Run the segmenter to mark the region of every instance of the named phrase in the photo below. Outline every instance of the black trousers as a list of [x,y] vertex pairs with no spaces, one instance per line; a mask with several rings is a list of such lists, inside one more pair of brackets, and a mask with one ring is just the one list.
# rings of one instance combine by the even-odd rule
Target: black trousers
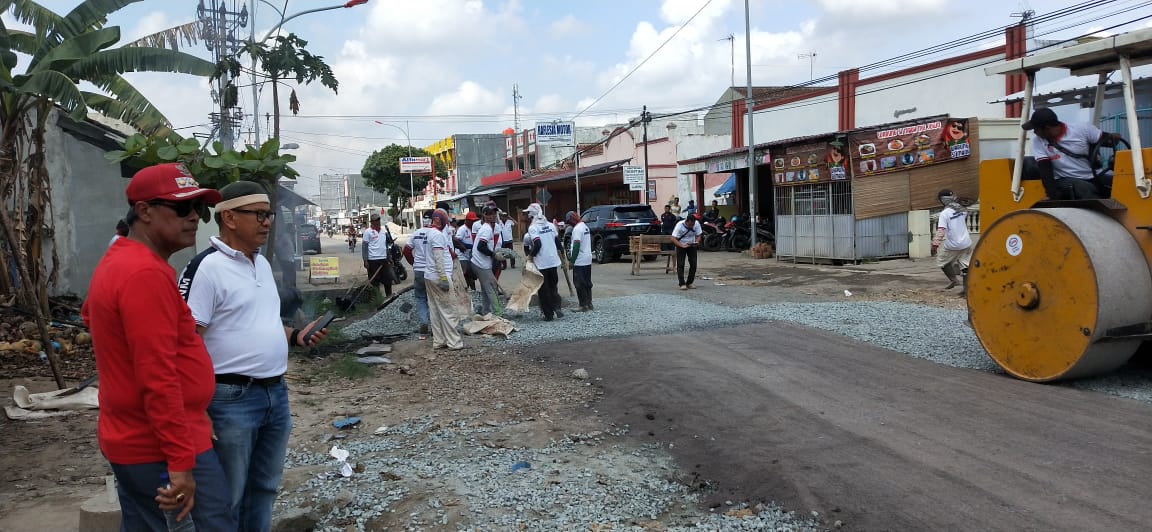
[[383,285],[385,290],[385,296],[389,298],[392,294],[392,286],[395,282],[394,274],[391,261],[388,259],[373,259],[368,261],[369,280],[373,285],[378,287]]
[[[686,248],[677,247],[676,251],[677,263],[677,274],[680,287],[681,286],[693,284],[697,268],[697,247],[693,245]],[[685,258],[689,264],[689,268],[687,280],[685,280],[684,274]]]
[[561,298],[558,291],[558,267],[539,269],[545,281],[538,292],[539,303],[544,316],[550,318],[554,317],[556,311],[560,309],[561,303]]
[[573,282],[580,306],[584,307],[592,305],[592,297],[591,290],[593,286],[591,275],[592,265],[586,265],[584,266],[572,266],[572,272]]

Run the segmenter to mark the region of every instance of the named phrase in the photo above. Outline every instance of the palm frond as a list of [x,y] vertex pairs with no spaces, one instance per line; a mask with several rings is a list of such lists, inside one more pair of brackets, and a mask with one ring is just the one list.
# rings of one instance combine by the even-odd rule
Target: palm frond
[[210,76],[215,70],[215,64],[204,59],[182,52],[164,49],[137,47],[124,47],[102,50],[75,63],[68,69],[68,73],[80,79],[89,79],[106,75],[130,72],[174,72],[202,76]]
[[96,93],[88,92],[82,92],[85,101],[90,108],[104,116],[116,119],[130,125],[146,136],[152,136],[157,134],[166,135],[171,132],[170,122],[149,103],[146,107],[140,107],[119,99]]
[[28,68],[29,72],[40,70],[65,70],[78,61],[88,58],[120,40],[120,32],[118,26],[89,31],[67,39],[57,45],[50,48],[43,56],[33,59]]
[[[153,104],[130,83],[118,74],[89,80],[94,84],[112,95],[119,104],[123,106],[123,110],[115,109],[115,115],[109,115],[93,104],[94,98],[85,97],[90,106],[103,114],[119,119],[135,127],[142,132],[149,134],[163,127],[171,127],[171,122]],[[104,96],[85,92],[94,96]]]
[[77,120],[82,120],[86,113],[85,101],[76,84],[72,79],[60,72],[51,70],[36,71],[29,76],[21,76],[17,81],[16,85],[19,92],[51,100],[68,112]]
[[7,33],[9,41],[9,49],[29,55],[33,55],[38,50],[40,43],[36,35],[31,33],[20,30],[8,30]]
[[62,19],[60,15],[32,0],[6,0],[3,11],[10,11],[13,17],[21,23],[29,25],[35,28],[38,35],[44,35],[58,26]]
[[122,45],[127,47],[167,48],[173,50],[179,50],[182,46],[186,47],[198,45],[202,38],[203,25],[198,22],[194,21],[142,37],[135,41]]
[[103,28],[107,20],[108,15],[126,6],[142,0],[85,0],[75,7],[72,11],[65,15],[57,27],[57,31],[66,39],[80,34],[91,29]]

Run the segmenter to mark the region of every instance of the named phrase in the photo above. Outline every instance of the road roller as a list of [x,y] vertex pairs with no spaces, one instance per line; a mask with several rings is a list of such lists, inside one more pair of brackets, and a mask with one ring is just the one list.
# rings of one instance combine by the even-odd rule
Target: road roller
[[[1053,68],[1067,69],[1072,75],[1097,75],[1099,80],[1094,103],[1094,121],[1098,127],[1106,83],[1117,71],[1122,81],[1127,128],[1110,159],[1113,176],[1110,197],[1090,199],[1049,199],[1038,176],[1029,175],[1025,147],[1029,132],[1021,130],[1015,158],[982,161],[979,172],[982,232],[969,266],[967,301],[970,324],[989,357],[1014,378],[1042,382],[1080,378],[1111,372],[1126,363],[1145,340],[1152,339],[1152,183],[1144,168],[1152,153],[1141,146],[1131,71],[1132,66],[1152,63],[1152,29],[1144,29],[997,63],[985,69],[988,75],[1024,75],[1024,94],[1020,125],[1030,118],[1036,71]],[[1070,117],[1060,117],[1063,122],[1076,121]]]

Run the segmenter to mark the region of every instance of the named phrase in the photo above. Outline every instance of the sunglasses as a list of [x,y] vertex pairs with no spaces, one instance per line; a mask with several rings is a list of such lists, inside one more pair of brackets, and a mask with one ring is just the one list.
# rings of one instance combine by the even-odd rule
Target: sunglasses
[[274,220],[276,215],[274,211],[266,210],[254,210],[235,208],[230,211],[245,214],[250,214],[255,216],[257,223],[263,223],[269,220]]
[[949,126],[953,129],[960,131],[964,131],[964,126],[958,123],[954,123]]
[[147,203],[151,206],[163,206],[172,210],[178,217],[183,218],[188,216],[193,212],[203,215],[206,210],[206,204],[200,201],[169,202],[167,201],[151,201]]

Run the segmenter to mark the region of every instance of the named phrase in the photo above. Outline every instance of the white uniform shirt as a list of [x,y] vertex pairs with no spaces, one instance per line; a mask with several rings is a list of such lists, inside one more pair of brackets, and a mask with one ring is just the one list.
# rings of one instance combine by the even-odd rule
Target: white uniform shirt
[[532,259],[539,270],[560,266],[561,262],[556,246],[555,239],[557,234],[555,227],[551,223],[541,224],[533,223],[529,226],[526,240],[531,248],[537,240],[540,242],[540,252]]
[[1093,178],[1091,165],[1087,159],[1090,153],[1090,145],[1100,139],[1103,132],[1092,125],[1075,123],[1064,123],[1065,129],[1056,142],[1068,152],[1085,156],[1084,158],[1074,157],[1049,144],[1049,142],[1037,136],[1032,139],[1033,155],[1037,161],[1049,160],[1053,166],[1054,175],[1057,179],[1068,178],[1082,179],[1086,180]]
[[514,238],[513,233],[513,228],[515,223],[511,218],[498,223],[500,230],[501,242],[506,243],[513,242]]
[[[470,247],[472,246],[474,242],[473,233],[467,224],[462,224],[456,231],[455,238],[460,240],[466,245]],[[472,255],[471,249],[469,248],[459,253],[459,257],[461,261],[468,261]]]
[[425,250],[426,263],[424,271],[424,275],[425,279],[438,280],[438,274],[434,260],[433,249],[439,249],[443,250],[443,258],[444,272],[447,278],[451,279],[453,272],[453,263],[450,251],[452,245],[448,236],[443,231],[437,231],[433,229],[428,233],[428,237],[425,242]]
[[[500,240],[492,225],[488,224],[482,224],[478,227],[478,231],[474,241],[476,246],[481,242],[486,242],[489,250],[493,252],[500,248]],[[482,269],[492,269],[493,263],[493,258],[485,254],[474,248],[471,258],[471,263]]]
[[282,375],[287,371],[288,341],[279,315],[280,300],[269,262],[257,252],[254,263],[242,252],[232,249],[216,237],[210,237],[211,245],[218,251],[207,254],[200,263],[188,289],[187,303],[197,324],[206,328],[202,337],[213,363],[216,374],[237,374],[255,378],[264,378]]
[[367,245],[369,260],[381,260],[389,258],[388,251],[389,245],[387,234],[370,227],[363,231],[362,239]]
[[957,211],[949,207],[943,210],[940,214],[937,226],[946,230],[943,246],[945,250],[961,250],[969,248],[973,245],[966,223],[967,211]]
[[701,222],[697,220],[691,229],[689,229],[683,220],[678,222],[673,230],[672,236],[677,239],[680,243],[688,245],[696,243],[698,239],[702,234]]
[[575,246],[578,242],[580,247],[573,266],[587,266],[592,264],[592,241],[589,229],[585,223],[581,221],[573,228],[571,238],[571,246]]
[[435,232],[439,232],[434,229],[426,227],[421,227],[412,234],[406,246],[412,250],[413,265],[413,271],[423,273],[426,267],[427,254],[426,243],[430,233]]

